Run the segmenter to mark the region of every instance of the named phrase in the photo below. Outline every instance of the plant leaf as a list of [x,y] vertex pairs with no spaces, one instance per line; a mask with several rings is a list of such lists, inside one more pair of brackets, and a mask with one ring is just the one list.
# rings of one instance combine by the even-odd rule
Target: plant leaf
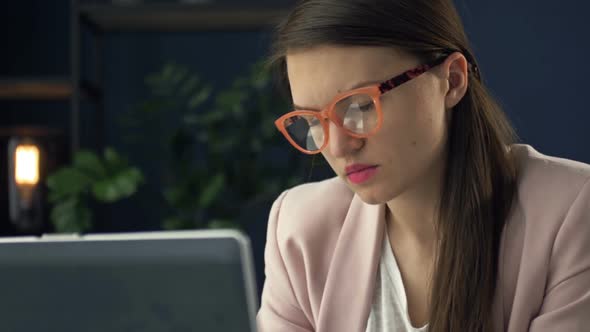
[[121,196],[121,195],[117,188],[115,183],[110,179],[106,179],[97,182],[93,185],[92,190],[94,196],[98,201],[105,202],[113,202],[118,200]]
[[102,162],[97,155],[93,152],[86,150],[80,150],[74,157],[74,167],[85,173],[95,179],[102,178],[106,175],[106,171],[104,166]]
[[170,217],[163,220],[162,225],[163,229],[168,230],[182,229],[184,225],[185,224],[183,220],[177,217]]
[[225,175],[222,173],[218,173],[209,181],[207,185],[200,194],[198,204],[201,208],[205,208],[211,205],[211,203],[215,200],[222,190],[225,184]]
[[240,229],[240,226],[234,221],[230,220],[214,219],[208,223],[208,228],[213,229]]
[[124,158],[120,156],[118,152],[111,147],[107,147],[104,151],[104,155],[105,167],[107,169],[107,173],[112,173],[110,174],[116,173],[120,171],[128,166],[128,162]]
[[213,125],[218,122],[220,122],[226,119],[226,114],[224,114],[224,112],[216,110],[211,110],[213,111],[206,112],[202,114],[199,118],[199,123],[203,125],[205,127],[209,127]]
[[202,88],[202,89],[192,96],[190,98],[188,101],[187,105],[189,109],[195,109],[207,100],[211,94],[212,90],[211,86],[206,86]]
[[82,201],[77,198],[73,197],[61,202],[53,207],[50,218],[56,232],[61,233],[81,233],[90,229],[92,222],[92,214],[88,207],[84,205]]
[[50,202],[56,202],[65,197],[73,195],[77,195],[86,191],[90,186],[93,179],[86,174],[75,168],[71,167],[64,167],[59,170],[48,177],[47,182],[50,192],[49,196]]
[[115,177],[102,180],[95,183],[92,189],[94,196],[98,201],[109,203],[117,201],[132,196],[137,190],[139,184],[143,182],[143,174],[136,168],[129,168],[131,169],[124,170],[118,173]]

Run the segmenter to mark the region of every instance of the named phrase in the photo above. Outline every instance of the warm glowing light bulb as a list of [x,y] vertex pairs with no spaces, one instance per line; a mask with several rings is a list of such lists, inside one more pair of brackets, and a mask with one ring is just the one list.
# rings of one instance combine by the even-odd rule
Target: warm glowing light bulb
[[17,184],[22,185],[36,185],[39,180],[39,148],[33,145],[20,145],[16,147],[15,170],[15,179]]

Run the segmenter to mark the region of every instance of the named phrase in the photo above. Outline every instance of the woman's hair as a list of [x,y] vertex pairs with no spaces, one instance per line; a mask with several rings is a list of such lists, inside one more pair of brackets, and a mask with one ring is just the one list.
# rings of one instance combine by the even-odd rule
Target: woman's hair
[[437,251],[431,283],[429,303],[429,332],[470,331],[493,331],[492,310],[497,279],[499,248],[502,233],[516,190],[516,166],[509,153],[509,147],[516,139],[514,132],[501,109],[483,85],[476,61],[471,50],[460,18],[451,0],[302,0],[278,28],[271,60],[286,81],[286,52],[303,50],[323,45],[396,47],[426,62],[456,51],[464,54],[471,66],[467,92],[455,107],[449,122],[446,165],[436,225],[437,237]]

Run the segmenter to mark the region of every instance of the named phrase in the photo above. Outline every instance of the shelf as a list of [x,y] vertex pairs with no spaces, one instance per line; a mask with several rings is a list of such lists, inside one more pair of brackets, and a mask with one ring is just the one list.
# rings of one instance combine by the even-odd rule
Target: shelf
[[57,79],[0,79],[0,99],[26,99],[49,100],[59,100],[68,99],[72,94],[72,86],[69,80],[64,78],[59,78]]
[[129,6],[123,6],[99,4],[82,4],[79,9],[81,20],[103,31],[193,31],[216,30],[257,30],[272,27],[288,14],[288,9],[281,7],[274,7],[256,8],[248,7],[178,4],[144,4]]
[[[73,87],[69,78],[27,78],[25,79],[19,78],[17,79],[0,79],[0,99],[5,100],[67,100],[73,95]],[[100,98],[101,95],[100,90],[88,82],[81,82],[81,88],[82,96],[86,98],[95,99]]]

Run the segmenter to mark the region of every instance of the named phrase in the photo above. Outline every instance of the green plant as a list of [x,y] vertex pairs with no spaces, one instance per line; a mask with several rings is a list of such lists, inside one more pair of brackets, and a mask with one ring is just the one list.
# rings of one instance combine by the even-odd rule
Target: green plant
[[[273,123],[278,114],[288,109],[288,103],[273,90],[270,71],[260,62],[250,66],[248,73],[235,79],[227,88],[216,91],[185,66],[174,64],[167,64],[159,71],[148,76],[145,83],[153,96],[125,116],[126,126],[137,136],[129,138],[141,139],[141,135],[151,125],[151,132],[162,132],[164,145],[160,146],[162,154],[168,156],[164,174],[165,187],[162,193],[172,213],[162,224],[165,229],[205,227],[240,227],[238,220],[242,210],[273,198],[283,189],[301,182],[306,160],[286,144],[275,128]],[[170,113],[181,119],[169,126]]]
[[93,225],[93,216],[90,206],[91,202],[112,203],[133,195],[143,180],[142,172],[137,168],[129,166],[128,161],[111,148],[106,148],[101,159],[95,152],[84,150],[78,151],[74,156],[72,165],[58,170],[47,178],[47,183],[49,190],[49,201],[54,205],[51,212],[50,218],[56,232],[85,232],[91,229]]

